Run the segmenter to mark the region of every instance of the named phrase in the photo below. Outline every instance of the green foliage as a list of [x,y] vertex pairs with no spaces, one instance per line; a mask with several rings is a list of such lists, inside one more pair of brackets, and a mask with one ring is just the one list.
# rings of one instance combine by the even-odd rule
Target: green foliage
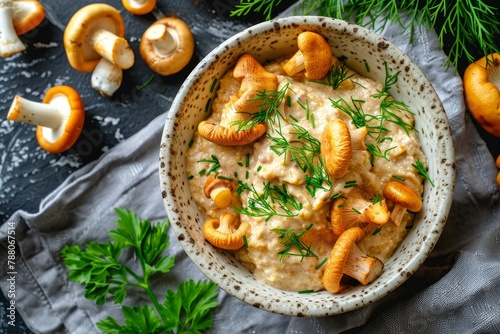
[[[153,225],[147,220],[142,220],[135,214],[128,210],[115,209],[120,219],[116,221],[118,228],[109,232],[108,236],[114,240],[106,243],[88,242],[86,250],[82,250],[78,245],[65,245],[60,252],[69,271],[69,279],[84,285],[85,297],[101,306],[111,297],[115,303],[121,304],[127,295],[127,288],[142,288],[150,298],[154,308],[149,305],[133,307],[122,306],[122,312],[126,323],[122,325],[109,316],[96,325],[105,333],[198,333],[213,327],[211,310],[217,306],[217,286],[209,281],[195,282],[191,280],[181,283],[176,294],[169,289],[166,293],[165,303],[161,304],[157,300],[149,281],[152,275],[160,273],[168,273],[174,264],[174,257],[161,255],[169,245],[169,238],[167,232],[169,225],[168,219]],[[119,259],[122,249],[132,248],[141,266],[141,273],[135,272]]]

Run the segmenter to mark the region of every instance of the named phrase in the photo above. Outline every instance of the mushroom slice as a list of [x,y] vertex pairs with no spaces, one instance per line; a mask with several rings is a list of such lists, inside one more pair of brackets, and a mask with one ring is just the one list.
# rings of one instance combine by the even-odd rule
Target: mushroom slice
[[345,274],[355,279],[362,284],[366,285],[372,282],[379,277],[383,269],[383,263],[376,258],[367,256],[360,250],[356,244],[365,234],[360,228],[354,227],[345,231],[337,240],[329,256],[323,276],[323,284],[326,290],[336,294],[345,288],[341,282],[342,276]]
[[324,77],[332,67],[333,57],[330,46],[322,36],[316,33],[305,31],[298,35],[297,42],[299,50],[283,65],[283,69],[290,77],[303,70],[305,70],[305,77],[310,80],[318,80]]
[[156,0],[122,0],[122,4],[127,11],[135,15],[144,15],[149,13],[155,8],[156,4]]
[[481,58],[468,66],[465,71],[463,76],[464,86],[464,91],[468,107],[475,120],[488,132],[496,137],[500,137],[500,54],[495,53]]
[[141,57],[150,69],[159,74],[164,75],[170,75],[181,71],[190,61],[194,52],[194,38],[188,25],[180,19],[173,17],[166,17],[158,20],[151,25],[143,34],[139,47]]
[[18,36],[26,33],[33,29],[41,23],[45,17],[45,11],[43,6],[38,1],[32,0],[19,0],[15,1],[11,0],[0,0],[0,56],[4,58],[23,51],[27,48],[22,42]]
[[[101,3],[96,3],[85,6],[75,13],[68,23],[64,32],[63,42],[68,60],[71,66],[75,69],[82,72],[93,72],[100,61],[106,60],[120,69],[127,69],[133,66],[134,62],[134,54],[126,39],[124,37],[124,24],[120,13],[113,7],[109,5]],[[106,74],[97,81],[102,82],[107,85],[106,81],[108,77]],[[108,91],[108,89],[100,89],[101,93]]]
[[265,69],[254,57],[249,54],[243,54],[237,62],[233,71],[233,77],[242,83],[238,92],[238,99],[234,102],[234,106],[237,112],[254,113],[261,111],[263,107],[263,100],[258,98],[261,93],[265,91],[272,91],[278,89],[278,80],[276,75],[265,70]]
[[358,187],[354,187],[346,196],[338,197],[332,204],[330,216],[331,220],[332,230],[335,235],[339,236],[348,229],[354,227],[358,227],[365,231],[371,228],[370,224],[383,225],[389,221],[390,213],[384,200],[372,202],[370,194]]
[[237,186],[236,180],[228,175],[224,173],[218,173],[217,175],[211,174],[207,179],[204,185],[204,193],[207,198],[211,198],[217,208],[221,209],[229,207],[232,203],[233,193]]
[[60,153],[70,148],[77,140],[82,130],[85,116],[83,104],[79,95],[72,87],[66,86],[55,86],[48,90],[43,100],[43,103],[30,101],[20,96],[16,95],[12,103],[7,116],[8,120],[25,122],[30,124],[37,125],[36,136],[40,146],[45,150],[52,153]]
[[231,250],[236,250],[240,248],[244,245],[244,236],[250,231],[250,226],[248,223],[244,222],[239,223],[238,216],[232,214],[227,212],[222,212],[219,219],[209,219],[204,223],[202,231],[207,241],[208,241],[214,246],[222,249]]
[[407,210],[414,212],[419,212],[422,208],[422,201],[420,196],[416,192],[406,185],[400,182],[395,181],[391,181],[384,186],[383,193],[386,199],[393,201],[395,205],[392,210],[390,218],[396,226],[399,226],[402,220],[404,215]]
[[325,166],[329,174],[333,178],[341,178],[347,173],[352,155],[351,136],[347,125],[342,119],[335,119],[328,122],[324,128],[321,140],[321,156],[324,160]]

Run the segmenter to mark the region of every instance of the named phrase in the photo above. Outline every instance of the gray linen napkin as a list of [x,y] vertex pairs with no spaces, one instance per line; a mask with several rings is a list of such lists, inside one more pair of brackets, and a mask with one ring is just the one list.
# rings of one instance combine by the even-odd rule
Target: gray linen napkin
[[[369,306],[341,315],[322,318],[295,318],[268,313],[243,303],[221,291],[218,296],[220,305],[215,311],[213,333],[335,333],[348,331],[362,333],[500,333],[500,215],[499,194],[494,183],[496,168],[492,157],[465,111],[461,79],[451,71],[444,68],[445,57],[433,31],[421,30],[412,45],[408,45],[408,32],[403,33],[399,26],[389,25],[378,32],[398,46],[416,62],[434,85],[444,105],[450,121],[456,147],[457,182],[450,216],[439,242],[422,267],[399,288],[387,296]],[[14,228],[18,248],[16,261],[16,308],[32,331],[39,333],[98,333],[95,323],[109,315],[120,319],[120,308],[112,304],[99,307],[84,298],[82,286],[68,280],[68,272],[62,262],[59,252],[64,244],[84,244],[86,240],[104,241],[116,218],[113,208],[128,208],[143,218],[153,221],[163,220],[166,216],[160,193],[158,175],[158,155],[160,139],[165,115],[161,115],[138,133],[107,152],[98,160],[75,172],[41,203],[39,212],[34,214],[18,211],[8,221]],[[166,277],[154,282],[160,292],[166,288],[175,289],[180,282],[189,278],[197,280],[205,278],[185,254],[170,229],[171,245],[167,252],[177,259],[173,271]],[[9,289],[7,260],[8,250],[8,223],[0,228],[0,287],[6,295]],[[141,304],[146,301],[142,294],[130,294],[128,305]]]

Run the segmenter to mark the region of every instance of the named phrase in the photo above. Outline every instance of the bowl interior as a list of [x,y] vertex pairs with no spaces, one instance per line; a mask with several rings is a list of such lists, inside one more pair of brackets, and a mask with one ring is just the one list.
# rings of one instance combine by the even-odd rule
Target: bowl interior
[[[163,199],[170,220],[178,238],[186,252],[207,277],[216,283],[225,291],[250,305],[279,314],[302,316],[325,316],[347,312],[377,300],[400,285],[420,266],[434,246],[445,224],[451,203],[455,177],[453,144],[447,118],[442,105],[433,87],[416,65],[396,47],[381,37],[361,27],[338,20],[311,16],[307,17],[289,17],[265,22],[252,27],[234,36],[212,51],[193,71],[180,89],[168,115],[164,129],[160,153],[160,177]],[[302,31],[314,31],[324,36],[330,45],[335,56],[345,58],[346,65],[364,76],[383,82],[386,76],[386,63],[390,73],[399,73],[397,82],[390,91],[395,98],[406,103],[415,114],[416,124],[423,150],[428,160],[428,173],[435,186],[426,181],[423,198],[423,209],[414,217],[414,226],[396,252],[385,265],[383,274],[371,284],[352,288],[339,294],[332,294],[325,291],[307,294],[276,289],[254,279],[251,273],[228,252],[218,250],[205,241],[201,229],[205,220],[192,198],[185,169],[185,153],[200,121],[208,117],[210,110],[210,103],[215,95],[218,79],[233,66],[242,54],[249,53],[262,63],[282,55],[295,52],[297,37]]]

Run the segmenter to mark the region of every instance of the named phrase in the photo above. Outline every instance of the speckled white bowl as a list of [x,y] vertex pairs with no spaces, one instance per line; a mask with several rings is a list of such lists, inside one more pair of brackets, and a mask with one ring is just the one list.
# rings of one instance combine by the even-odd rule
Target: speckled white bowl
[[[447,118],[437,94],[430,83],[416,65],[396,47],[376,34],[361,27],[338,20],[311,16],[282,18],[258,24],[232,37],[215,49],[200,62],[181,87],[172,105],[165,124],[160,153],[160,177],[163,200],[174,230],[185,251],[206,276],[229,294],[255,307],[279,314],[298,316],[325,316],[342,313],[362,307],[386,295],[404,282],[421,265],[436,243],[446,222],[451,203],[455,178],[454,150]],[[398,81],[391,91],[392,95],[408,104],[416,114],[416,126],[428,163],[428,173],[435,184],[433,188],[426,181],[423,198],[423,210],[414,217],[414,226],[395,253],[385,265],[383,274],[370,285],[351,288],[340,294],[332,294],[325,291],[308,294],[279,290],[262,283],[253,278],[251,273],[228,252],[218,250],[205,241],[201,228],[204,220],[191,196],[185,166],[185,153],[199,122],[208,117],[208,107],[215,94],[214,80],[219,79],[237,60],[242,53],[250,53],[260,62],[296,51],[296,40],[299,33],[307,30],[317,32],[324,36],[332,47],[334,55],[347,57],[346,64],[360,74],[383,82],[385,77],[384,62],[388,62],[390,73],[400,72]]]

